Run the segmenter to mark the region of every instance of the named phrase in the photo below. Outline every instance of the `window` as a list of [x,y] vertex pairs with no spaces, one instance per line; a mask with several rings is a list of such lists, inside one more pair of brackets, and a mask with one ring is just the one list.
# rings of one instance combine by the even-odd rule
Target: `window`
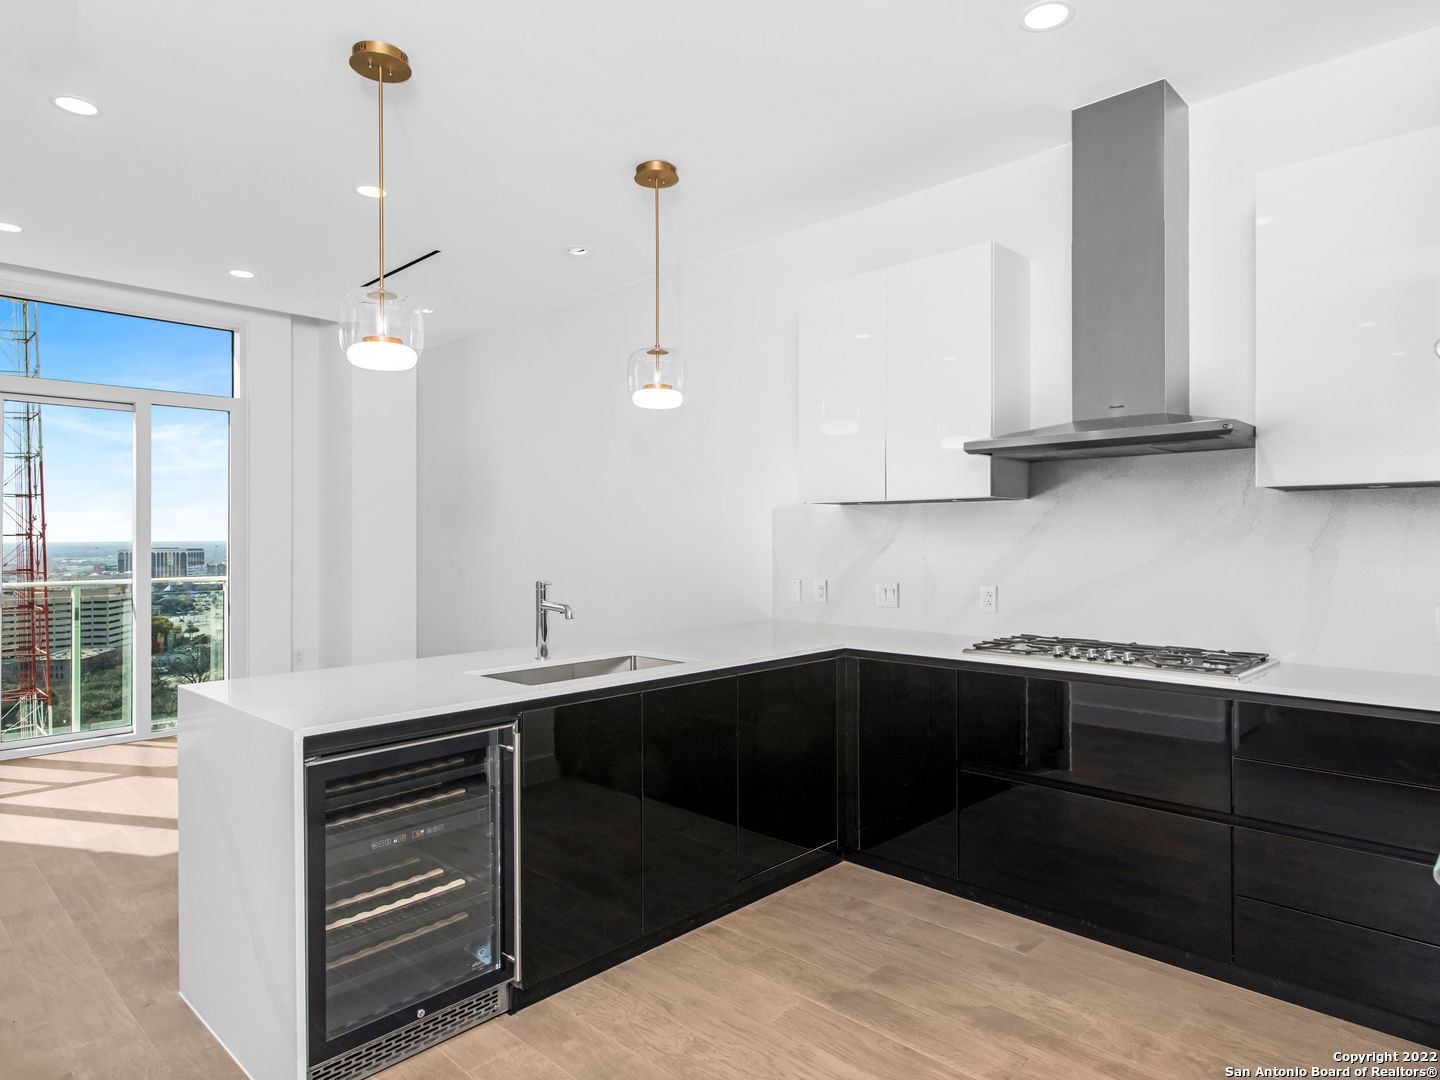
[[75,739],[141,735],[175,725],[179,685],[224,678],[228,637],[231,426],[234,338],[231,331],[0,296],[0,399],[3,403],[3,467],[0,484],[0,753]]

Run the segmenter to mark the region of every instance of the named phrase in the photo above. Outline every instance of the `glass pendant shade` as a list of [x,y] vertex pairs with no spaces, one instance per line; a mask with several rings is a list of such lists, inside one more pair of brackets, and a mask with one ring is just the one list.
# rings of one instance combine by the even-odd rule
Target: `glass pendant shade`
[[339,331],[340,344],[350,363],[365,370],[402,371],[414,368],[423,349],[423,315],[417,302],[406,295],[387,290],[383,295],[377,287],[348,293],[342,303]]
[[680,407],[684,399],[685,368],[682,356],[674,350],[654,346],[635,350],[628,359],[628,379],[633,405],[647,409],[671,409]]

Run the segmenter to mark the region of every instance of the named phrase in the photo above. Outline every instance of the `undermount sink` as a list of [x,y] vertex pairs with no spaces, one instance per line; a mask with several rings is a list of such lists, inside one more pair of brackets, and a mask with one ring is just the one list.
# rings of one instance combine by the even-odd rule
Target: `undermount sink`
[[622,655],[574,662],[543,663],[535,666],[496,672],[474,672],[488,678],[527,685],[539,685],[666,666],[681,662],[677,660],[635,654]]

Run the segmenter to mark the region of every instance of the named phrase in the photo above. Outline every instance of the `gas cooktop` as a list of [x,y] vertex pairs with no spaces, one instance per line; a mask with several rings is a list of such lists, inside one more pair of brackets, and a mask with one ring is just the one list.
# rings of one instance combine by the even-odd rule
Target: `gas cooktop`
[[1249,677],[1278,663],[1263,653],[1223,651],[1176,646],[1161,646],[1072,638],[1022,634],[981,641],[963,651],[967,653],[985,653],[1032,657],[1038,660],[1085,665],[1104,665],[1181,671],[1187,674],[1206,675],[1237,680]]

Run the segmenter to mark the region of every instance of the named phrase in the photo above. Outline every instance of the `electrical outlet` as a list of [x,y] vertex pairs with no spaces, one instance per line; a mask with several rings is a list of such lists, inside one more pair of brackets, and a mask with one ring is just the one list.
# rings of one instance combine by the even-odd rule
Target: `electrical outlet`
[[820,604],[824,604],[828,603],[828,583],[826,579],[816,579],[812,581],[812,593],[811,598],[813,603]]
[[789,600],[795,603],[799,603],[803,601],[803,579],[789,579]]
[[988,614],[996,614],[998,610],[998,585],[981,585],[979,593],[980,605],[980,612]]
[[877,608],[898,608],[899,604],[898,589],[898,582],[875,582],[875,604]]

